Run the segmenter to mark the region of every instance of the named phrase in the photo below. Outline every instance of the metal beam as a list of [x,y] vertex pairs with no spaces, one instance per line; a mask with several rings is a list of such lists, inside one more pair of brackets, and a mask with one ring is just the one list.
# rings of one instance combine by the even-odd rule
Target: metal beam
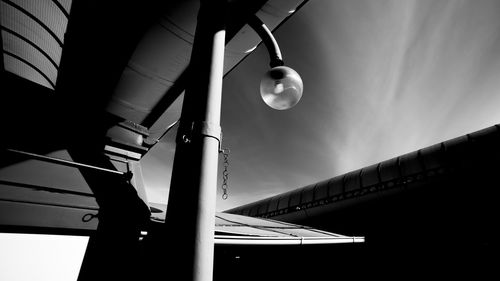
[[34,159],[47,162],[78,168],[83,168],[88,169],[95,170],[108,173],[123,176],[127,175],[127,173],[119,171],[104,168],[85,164],[77,162],[62,159],[53,157],[46,156],[28,152],[12,149],[6,149],[7,152],[14,153],[20,155],[29,159]]

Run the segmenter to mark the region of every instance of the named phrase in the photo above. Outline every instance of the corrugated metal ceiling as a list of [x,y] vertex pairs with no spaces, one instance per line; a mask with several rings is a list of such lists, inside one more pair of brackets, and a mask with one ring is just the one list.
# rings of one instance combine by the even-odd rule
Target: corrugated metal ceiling
[[2,31],[3,53],[4,69],[19,76],[46,87],[54,90],[57,81],[58,69],[61,58],[62,50],[64,42],[64,36],[68,22],[68,16],[72,1],[68,0],[61,3],[56,0],[41,0],[37,1],[19,0],[2,0],[0,3],[0,23]]

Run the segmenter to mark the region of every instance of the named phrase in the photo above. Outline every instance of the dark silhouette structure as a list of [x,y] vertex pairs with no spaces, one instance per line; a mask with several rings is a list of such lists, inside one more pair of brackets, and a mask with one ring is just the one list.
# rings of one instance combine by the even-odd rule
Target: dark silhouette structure
[[[292,222],[350,235],[365,235],[366,241],[354,258],[356,262],[381,277],[388,273],[400,272],[407,277],[410,272],[451,276],[460,276],[465,273],[482,275],[495,274],[494,265],[498,260],[494,254],[498,248],[496,221],[498,220],[499,206],[496,202],[498,197],[500,148],[500,127],[497,125],[440,143],[314,184],[226,211],[226,212]],[[387,272],[381,271],[387,264],[392,268]]]

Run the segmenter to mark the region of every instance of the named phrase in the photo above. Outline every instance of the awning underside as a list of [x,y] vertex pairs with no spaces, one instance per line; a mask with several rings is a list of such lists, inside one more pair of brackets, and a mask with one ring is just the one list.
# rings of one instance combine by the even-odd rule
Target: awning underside
[[328,244],[357,243],[364,242],[364,237],[357,237],[341,235],[320,230],[305,226],[298,225],[265,219],[260,219],[256,218],[224,213],[217,213],[215,225],[215,244],[252,245],[294,245],[317,244]]

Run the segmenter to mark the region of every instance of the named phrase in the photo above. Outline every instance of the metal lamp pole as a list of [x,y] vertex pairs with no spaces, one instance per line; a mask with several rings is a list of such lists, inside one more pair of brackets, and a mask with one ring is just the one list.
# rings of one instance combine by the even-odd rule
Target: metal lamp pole
[[[166,220],[167,233],[172,237],[167,239],[170,262],[169,274],[178,280],[200,281],[204,280],[209,281],[213,279],[214,242],[216,193],[218,160],[221,138],[220,120],[225,39],[225,16],[226,0],[201,0],[196,30],[188,76],[189,80],[187,84],[177,138],[177,143],[172,174]],[[293,69],[283,66],[282,56],[276,41],[267,27],[255,16],[249,23],[261,37],[269,51],[272,69],[266,73],[261,83],[261,94],[265,102],[272,108],[281,110],[293,107],[300,99],[303,87],[301,78]]]
[[167,232],[176,239],[168,239],[168,254],[171,259],[169,271],[169,275],[178,280],[191,280],[196,281],[213,279],[214,235],[218,157],[221,135],[220,120],[224,54],[225,44],[225,0],[210,1],[202,0],[199,12],[197,25],[189,69],[189,77],[184,98],[173,168],[166,221]]

